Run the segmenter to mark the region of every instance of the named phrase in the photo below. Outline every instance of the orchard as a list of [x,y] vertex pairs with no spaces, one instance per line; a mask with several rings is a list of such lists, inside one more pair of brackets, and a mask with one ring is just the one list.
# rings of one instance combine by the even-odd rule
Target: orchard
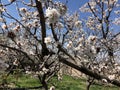
[[[7,87],[9,88],[8,83],[6,79],[10,76],[14,76],[17,80],[21,74],[26,75],[26,74],[34,77],[38,79],[42,89],[47,90],[49,89],[48,82],[57,75],[58,81],[62,81],[63,74],[68,74],[68,73],[64,73],[65,71],[64,67],[74,68],[76,71],[84,75],[82,76],[87,79],[86,90],[89,90],[94,81],[97,81],[102,83],[114,85],[120,87],[120,38],[120,0],[86,0],[86,2],[74,12],[69,9],[68,5],[70,1],[68,0],[25,0],[0,0],[0,78],[4,80],[2,82],[0,85],[3,89]],[[85,0],[80,0],[79,1],[73,0],[72,2],[80,3]],[[55,86],[51,84],[50,90],[55,90]],[[70,77],[72,75],[69,72]]]

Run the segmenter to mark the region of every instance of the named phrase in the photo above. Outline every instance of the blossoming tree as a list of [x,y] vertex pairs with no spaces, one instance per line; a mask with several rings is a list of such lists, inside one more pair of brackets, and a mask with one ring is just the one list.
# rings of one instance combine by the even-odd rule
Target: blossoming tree
[[[48,90],[47,81],[59,71],[61,63],[62,63],[76,69],[81,72],[95,79],[108,82],[116,85],[120,87],[119,77],[119,73],[120,69],[118,61],[119,56],[120,48],[119,49],[120,34],[119,30],[115,31],[114,29],[119,24],[119,18],[120,10],[119,12],[120,5],[117,0],[91,0],[81,7],[80,8],[79,12],[77,12],[69,14],[66,4],[59,2],[55,2],[51,0],[30,0],[27,2],[23,0],[9,0],[9,4],[1,1],[0,8],[0,22],[1,26],[0,33],[1,37],[0,44],[1,50],[0,55],[3,55],[2,59],[6,59],[7,61],[12,62],[12,64],[4,65],[5,67],[9,65],[9,71],[7,75],[9,75],[14,68],[21,68],[25,72],[30,74],[30,70],[32,75],[36,75],[40,81],[42,85],[42,87]],[[10,12],[8,8],[10,6],[16,7],[16,14],[15,16]],[[79,13],[80,12],[88,13],[86,17],[87,19],[82,18],[82,16],[79,16]]]

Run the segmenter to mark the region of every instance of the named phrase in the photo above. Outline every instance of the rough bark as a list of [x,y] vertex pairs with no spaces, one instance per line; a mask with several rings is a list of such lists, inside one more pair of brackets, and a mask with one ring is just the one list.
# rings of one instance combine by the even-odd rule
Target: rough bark
[[36,7],[38,11],[40,19],[41,29],[41,31],[42,35],[41,33],[42,37],[42,52],[43,58],[44,56],[49,54],[49,50],[47,48],[46,44],[44,43],[44,39],[46,36],[46,30],[45,19],[43,10],[41,2],[38,1],[38,0],[34,0],[36,1]]

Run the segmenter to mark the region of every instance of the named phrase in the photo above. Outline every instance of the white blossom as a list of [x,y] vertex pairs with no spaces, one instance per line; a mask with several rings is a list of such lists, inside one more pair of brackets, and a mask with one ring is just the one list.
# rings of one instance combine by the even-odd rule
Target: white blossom
[[91,46],[92,53],[95,54],[97,53],[96,48],[95,46]]
[[29,51],[30,55],[35,55],[33,51],[31,50]]
[[46,44],[50,44],[52,42],[51,37],[46,37],[44,40],[44,41]]
[[115,75],[110,75],[107,77],[111,80],[115,79]]
[[114,4],[115,3],[119,1],[117,0],[109,0],[109,4]]
[[45,74],[46,73],[50,70],[48,69],[44,67],[43,66],[42,70]]
[[20,26],[18,25],[12,29],[15,31],[19,31],[20,30]]
[[38,16],[39,15],[38,11],[36,11],[33,13],[34,16]]
[[92,10],[93,9],[94,9],[96,5],[96,2],[95,1],[91,1],[90,3],[89,1],[89,4]]
[[116,18],[115,19],[113,22],[114,24],[119,25],[120,25],[120,17]]
[[74,25],[76,26],[74,27],[81,28],[82,24],[82,21],[78,21],[80,20],[76,21]]
[[51,86],[49,90],[55,90],[55,86]]
[[88,38],[88,43],[93,44],[96,42],[97,37],[95,36],[90,35]]
[[102,82],[107,83],[107,80],[106,79],[102,79]]
[[99,31],[100,30],[102,29],[102,25],[101,24],[97,24],[96,27]]
[[61,16],[65,15],[67,11],[67,7],[63,4],[60,4],[58,8],[58,10]]
[[7,29],[7,25],[3,24],[2,27],[2,29]]
[[40,2],[44,3],[48,0],[37,0]]
[[80,44],[75,48],[76,51],[81,49],[82,51],[82,46],[84,45]]
[[39,25],[39,20],[37,20],[35,19],[32,24],[35,28],[36,27]]
[[58,21],[60,16],[59,12],[54,8],[47,7],[49,8],[47,9],[46,10],[46,16],[49,23],[54,23]]
[[73,41],[69,41],[67,45],[67,48],[71,48],[73,43],[71,42]]
[[30,71],[26,71],[25,73],[30,75],[31,74],[33,73]]
[[59,81],[62,80],[63,74],[63,72],[61,68],[58,72],[58,76],[57,74],[58,78]]
[[26,13],[27,12],[27,8],[23,7],[19,9],[22,13]]
[[82,12],[91,12],[90,8],[87,8],[88,4],[87,3],[85,4],[80,8],[78,9]]
[[20,61],[16,60],[13,62],[13,65],[18,66],[19,62]]
[[5,11],[6,9],[1,6],[0,7],[0,13]]
[[116,66],[116,68],[119,72],[120,70],[120,66]]
[[84,36],[80,37],[82,38],[79,38],[78,42],[81,43],[84,41]]

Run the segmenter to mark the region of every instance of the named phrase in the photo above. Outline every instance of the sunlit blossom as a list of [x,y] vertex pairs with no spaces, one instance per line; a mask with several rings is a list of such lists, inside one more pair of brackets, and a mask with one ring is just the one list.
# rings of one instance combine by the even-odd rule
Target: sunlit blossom
[[102,29],[102,24],[97,24],[96,27],[99,31],[100,30]]
[[93,54],[96,54],[97,53],[96,48],[95,46],[91,46],[91,50]]
[[29,51],[30,55],[35,55],[35,53],[31,50]]
[[26,13],[27,12],[27,8],[23,7],[19,9],[22,13]]
[[17,41],[17,45],[22,46],[25,44],[20,41]]
[[90,3],[89,1],[89,4],[92,10],[93,9],[94,9],[96,5],[96,2],[95,1],[91,1]]
[[6,9],[2,7],[0,7],[0,13],[3,12],[5,12]]
[[18,32],[20,30],[20,26],[18,24],[17,26],[13,28],[13,30]]
[[61,16],[65,15],[67,11],[67,7],[63,4],[60,4],[58,8],[58,10]]
[[18,60],[14,60],[13,65],[18,66],[19,62]]
[[37,20],[35,19],[32,24],[35,28],[36,27],[39,25],[39,20]]
[[87,3],[85,4],[80,8],[78,9],[82,12],[91,12],[90,8],[86,7],[89,5]]
[[88,38],[88,42],[94,44],[97,38],[98,37],[94,36],[90,35]]
[[73,43],[71,42],[73,41],[69,41],[67,45],[67,48],[71,48]]
[[48,0],[37,0],[40,2],[44,3]]
[[80,44],[75,48],[76,51],[81,49],[81,51],[83,46],[84,45]]
[[114,4],[115,3],[119,1],[117,0],[109,0],[109,4]]
[[25,73],[30,75],[31,74],[33,73],[30,71],[26,71]]
[[44,41],[46,44],[50,44],[52,41],[51,37],[46,37],[44,40]]
[[81,39],[80,37],[78,42],[81,43],[84,41],[84,36],[81,37]]
[[39,15],[38,11],[36,11],[33,13],[34,16],[38,16]]
[[78,21],[80,20],[76,21],[74,25],[76,26],[74,27],[81,28],[82,26],[82,21]]
[[47,9],[46,10],[46,16],[49,23],[54,23],[58,21],[60,16],[59,12],[54,8],[47,7],[49,8]]
[[63,72],[61,68],[58,72],[58,76],[57,74],[58,78],[59,81],[63,79]]
[[102,79],[102,82],[107,83],[107,80],[106,79]]
[[2,29],[7,29],[7,25],[3,24],[2,27]]
[[51,86],[49,90],[55,90],[55,86]]
[[114,24],[119,25],[120,25],[120,17],[116,18],[115,19],[113,22]]
[[110,75],[107,77],[111,80],[115,79],[115,75],[113,74],[114,75]]
[[43,66],[42,70],[45,74],[50,70],[48,69],[44,67]]

